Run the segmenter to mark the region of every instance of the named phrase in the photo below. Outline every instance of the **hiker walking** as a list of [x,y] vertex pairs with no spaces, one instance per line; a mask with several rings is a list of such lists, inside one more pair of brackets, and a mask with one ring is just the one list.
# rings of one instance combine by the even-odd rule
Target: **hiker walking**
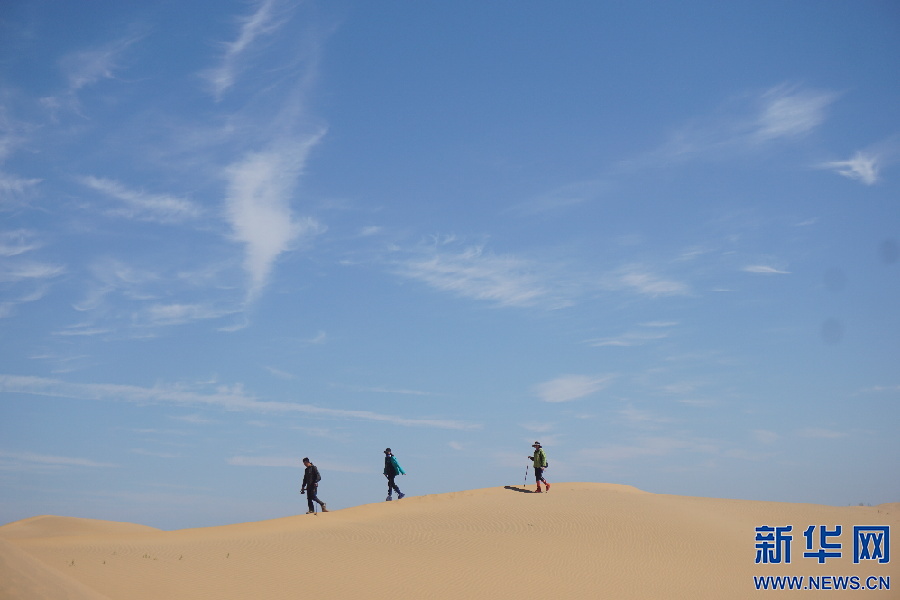
[[326,504],[317,497],[318,482],[321,480],[320,474],[317,468],[308,458],[304,457],[302,460],[305,467],[304,475],[300,494],[307,493],[308,511],[306,514],[314,514],[315,510],[314,501],[321,506],[322,512],[328,512]]
[[396,489],[398,500],[406,496],[401,491],[395,482],[396,475],[405,475],[405,472],[399,464],[397,460],[392,453],[391,448],[386,448],[384,452],[385,456],[383,475],[387,478],[388,486],[388,494],[385,501],[392,501],[392,492]]
[[536,441],[532,447],[535,448],[533,456],[529,456],[528,459],[533,461],[534,470],[536,482],[536,493],[541,493],[541,482],[543,481],[547,492],[549,493],[550,485],[544,477],[543,472],[548,466],[546,454],[542,448],[540,442]]

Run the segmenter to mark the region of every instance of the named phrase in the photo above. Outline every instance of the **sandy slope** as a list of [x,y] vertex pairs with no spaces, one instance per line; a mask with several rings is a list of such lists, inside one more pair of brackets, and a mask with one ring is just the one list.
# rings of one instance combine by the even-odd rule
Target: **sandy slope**
[[[875,575],[892,578],[892,591],[828,592],[827,597],[900,598],[900,555],[889,564],[852,564],[852,536],[843,536],[843,556],[820,566],[815,559],[802,558],[806,526],[842,524],[847,532],[855,525],[889,525],[900,537],[900,505],[841,507],[653,495],[627,486],[589,483],[559,483],[547,494],[530,494],[516,488],[496,488],[409,498],[399,502],[373,504],[312,516],[302,515],[256,523],[166,532],[136,525],[56,517],[38,517],[0,527],[0,599],[146,600],[280,598],[602,598],[711,598],[816,597],[817,592],[755,591],[752,575]],[[755,565],[755,529],[758,525],[794,525],[793,563],[789,565]]]

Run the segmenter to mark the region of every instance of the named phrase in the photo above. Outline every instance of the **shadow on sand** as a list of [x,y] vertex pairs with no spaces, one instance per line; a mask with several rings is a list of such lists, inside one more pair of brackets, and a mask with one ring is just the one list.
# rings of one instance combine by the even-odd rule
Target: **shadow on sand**
[[534,493],[534,491],[529,489],[525,489],[520,487],[512,486],[504,486],[504,490],[505,489],[522,493]]

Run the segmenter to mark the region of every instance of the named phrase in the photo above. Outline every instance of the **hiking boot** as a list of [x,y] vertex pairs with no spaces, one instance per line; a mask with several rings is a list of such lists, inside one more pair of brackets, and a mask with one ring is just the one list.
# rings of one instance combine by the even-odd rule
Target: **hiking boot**
[[322,503],[321,507],[321,511],[324,512],[329,512],[327,508],[325,503]]
[[542,491],[539,485],[538,484],[537,488],[534,493],[542,493]]
[[306,514],[315,514],[314,511],[310,510],[305,513]]
[[392,495],[389,494],[386,498],[386,501],[392,501]]
[[398,500],[399,500],[405,497],[405,494],[401,492],[399,493],[398,494]]
[[550,486],[550,484],[546,482],[545,483],[545,491],[549,492]]

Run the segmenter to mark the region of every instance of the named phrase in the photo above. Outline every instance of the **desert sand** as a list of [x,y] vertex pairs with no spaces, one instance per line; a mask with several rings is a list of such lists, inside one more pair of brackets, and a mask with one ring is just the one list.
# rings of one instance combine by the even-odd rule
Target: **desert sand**
[[[594,483],[558,483],[548,493],[536,494],[513,486],[413,497],[312,515],[298,515],[267,521],[198,529],[163,531],[139,525],[56,516],[36,517],[0,526],[0,598],[7,600],[119,600],[355,598],[377,599],[526,598],[695,599],[813,597],[900,598],[900,555],[886,565],[871,560],[853,565],[852,526],[888,525],[900,536],[900,503],[868,507],[846,507],[673,496],[644,492],[628,486]],[[843,576],[890,578],[892,590],[816,591],[756,591],[752,576]],[[792,564],[756,564],[755,527],[793,525]],[[842,557],[820,565],[815,558],[804,558],[804,530],[810,525],[827,525],[829,529],[842,524]]]

